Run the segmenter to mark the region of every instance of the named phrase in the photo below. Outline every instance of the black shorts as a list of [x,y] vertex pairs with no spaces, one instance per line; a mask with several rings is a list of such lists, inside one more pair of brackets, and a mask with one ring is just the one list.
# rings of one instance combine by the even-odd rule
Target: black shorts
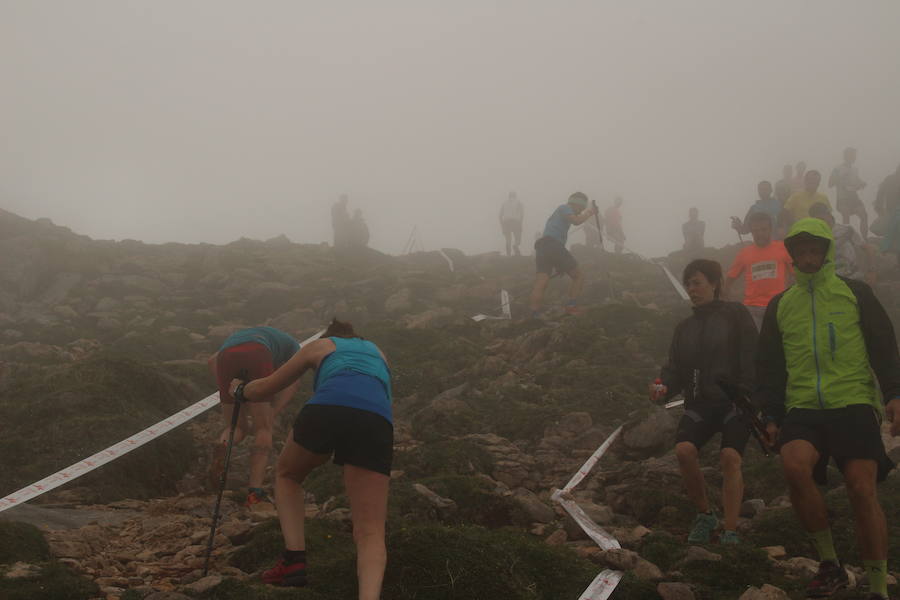
[[509,234],[514,234],[520,237],[522,232],[522,221],[508,220],[503,220],[501,223],[501,228],[504,235]]
[[349,464],[384,474],[390,476],[392,463],[393,445],[393,425],[382,416],[369,411],[349,407],[330,405],[306,404],[296,418],[293,428],[293,438],[296,443],[315,454],[334,454],[333,463],[340,465]]
[[836,200],[836,207],[839,213],[843,214],[854,215],[865,214],[865,208],[862,201],[856,192],[851,193],[839,194]]
[[679,423],[676,435],[676,443],[685,442],[690,442],[699,450],[717,433],[721,432],[722,436],[720,449],[731,448],[742,455],[751,434],[748,423],[732,405],[720,408],[686,409]]
[[535,250],[537,273],[551,274],[553,269],[561,273],[565,273],[569,274],[577,268],[577,262],[561,242],[551,237],[542,237],[536,241],[534,246]]
[[848,459],[868,459],[876,461],[878,465],[878,481],[883,481],[894,465],[885,451],[881,437],[881,430],[875,408],[867,404],[857,404],[837,409],[793,409],[788,412],[781,427],[778,439],[780,446],[797,439],[806,440],[814,446],[820,455],[820,459],[814,470],[814,479],[823,486],[826,482],[827,464],[833,457],[841,470]]

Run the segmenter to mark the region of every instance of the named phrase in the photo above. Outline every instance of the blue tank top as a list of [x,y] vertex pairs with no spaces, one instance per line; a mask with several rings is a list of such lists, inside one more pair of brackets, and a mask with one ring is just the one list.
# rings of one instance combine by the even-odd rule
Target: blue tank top
[[323,358],[317,370],[314,385],[314,395],[307,404],[318,404],[344,406],[369,411],[380,415],[392,423],[392,398],[390,372],[376,345],[371,342],[357,338],[350,339],[334,337],[329,339],[336,345],[335,351]]
[[300,346],[298,342],[288,334],[269,326],[258,326],[237,331],[231,334],[223,343],[219,351],[246,343],[260,343],[268,349],[272,357],[274,367],[278,368],[286,362],[299,350]]

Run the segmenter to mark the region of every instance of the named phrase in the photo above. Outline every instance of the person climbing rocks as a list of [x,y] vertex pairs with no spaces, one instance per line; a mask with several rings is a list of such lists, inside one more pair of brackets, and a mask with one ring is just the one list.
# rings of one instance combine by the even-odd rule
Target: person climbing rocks
[[[825,501],[816,484],[825,484],[826,467],[832,457],[841,471],[857,528],[857,542],[869,582],[869,600],[887,600],[886,565],[888,543],[886,519],[878,500],[876,484],[884,479],[893,466],[882,443],[880,422],[883,413],[891,422],[890,435],[900,435],[900,361],[892,322],[867,283],[839,277],[835,272],[835,243],[829,226],[820,219],[808,218],[795,222],[784,243],[796,266],[796,283],[773,299],[768,306],[760,335],[756,361],[758,386],[752,399],[762,410],[767,429],[767,444],[779,449],[794,511],[816,549],[820,560],[818,571],[807,587],[807,598],[825,598],[848,585],[848,577],[835,552]],[[885,404],[879,401],[879,388]]]
[[871,286],[875,284],[876,274],[876,256],[874,247],[866,243],[851,225],[837,224],[833,215],[824,204],[815,204],[810,209],[810,217],[821,219],[827,223],[831,229],[834,237],[835,255],[835,272],[842,277],[862,280]]
[[815,170],[810,170],[805,173],[804,178],[804,185],[803,189],[795,192],[786,201],[782,215],[786,226],[789,229],[794,222],[801,219],[809,217],[809,208],[816,203],[824,203],[831,211],[831,205],[826,194],[817,191],[821,182],[821,176],[819,172]]
[[349,245],[358,248],[364,248],[368,246],[370,235],[369,229],[360,209],[355,209],[349,224]]
[[792,262],[782,242],[772,240],[773,220],[768,211],[752,212],[746,220],[753,238],[753,244],[744,247],[739,251],[727,273],[725,284],[725,298],[729,297],[729,293],[740,276],[744,274],[744,286],[743,303],[749,311],[758,331],[761,326],[766,309],[771,298],[784,290],[788,279],[792,272]]
[[275,490],[278,514],[285,545],[284,553],[276,565],[262,574],[263,582],[284,586],[304,586],[307,580],[303,482],[310,472],[333,457],[333,463],[343,466],[343,480],[350,507],[354,541],[357,547],[358,600],[377,600],[380,596],[386,562],[385,527],[393,448],[393,431],[391,377],[385,356],[375,344],[358,336],[351,324],[333,319],[321,339],[308,344],[271,375],[244,384],[238,379],[231,383],[233,393],[240,393],[251,404],[290,388],[309,370],[315,371],[314,394],[299,413],[278,460]]
[[740,235],[751,233],[750,218],[754,213],[764,212],[770,216],[773,227],[772,235],[779,239],[775,226],[783,208],[783,203],[774,196],[772,184],[768,181],[760,181],[757,187],[758,199],[748,210],[743,220],[736,217],[731,217],[732,226]]
[[348,208],[348,196],[345,194],[341,194],[337,202],[332,205],[331,210],[331,217],[333,232],[333,247],[336,249],[343,248],[349,245],[352,236],[351,229],[351,220]]
[[571,279],[569,290],[569,298],[565,309],[567,314],[580,314],[577,300],[583,285],[583,275],[575,259],[566,248],[569,226],[582,224],[596,214],[595,208],[587,208],[589,198],[581,192],[575,192],[569,198],[566,204],[560,205],[551,215],[546,222],[543,234],[534,244],[537,273],[530,299],[530,307],[533,318],[539,316],[544,294],[553,270],[567,274]]
[[705,222],[699,219],[699,210],[695,207],[689,208],[689,220],[682,225],[682,231],[684,240],[683,249],[685,252],[694,253],[702,251],[705,247],[705,242],[704,238],[705,232]]
[[521,255],[519,247],[521,243],[522,229],[524,217],[524,208],[522,203],[517,197],[516,192],[510,192],[507,199],[501,206],[499,217],[501,229],[505,239],[506,252],[506,256],[511,256],[513,252],[517,256]]
[[868,215],[865,207],[858,193],[867,185],[859,176],[855,163],[857,158],[857,149],[848,146],[843,153],[843,162],[833,169],[829,177],[828,186],[836,189],[836,207],[842,217],[842,225],[849,225],[851,216],[856,215],[859,219],[859,232],[865,241],[868,237]]
[[[229,391],[230,382],[242,374],[249,378],[265,377],[288,361],[300,348],[299,343],[287,333],[268,326],[260,326],[235,331],[223,343],[217,352],[208,359],[208,365],[217,382],[225,427],[219,436],[213,449],[209,473],[210,487],[218,487],[223,468],[230,425],[235,404],[233,395]],[[265,473],[272,447],[272,438],[275,418],[292,398],[297,386],[292,386],[239,409],[239,420],[235,431],[234,444],[240,443],[247,435],[253,435],[253,444],[250,454],[249,488],[246,503],[248,507],[261,502],[269,502],[270,498],[263,488]]]
[[698,511],[688,538],[689,543],[708,543],[720,522],[710,504],[699,460],[699,450],[717,433],[721,433],[719,461],[723,479],[722,490],[724,529],[718,538],[721,544],[738,544],[740,540],[736,530],[743,494],[742,456],[751,433],[749,426],[734,405],[734,398],[750,394],[754,385],[754,356],[758,332],[745,305],[720,299],[723,284],[721,266],[713,260],[695,259],[683,271],[683,281],[693,306],[693,315],[676,325],[666,362],[659,377],[661,383],[650,385],[651,402],[663,402],[680,393],[684,396],[684,413],[677,428],[675,452],[688,496]]
[[622,224],[623,218],[622,219],[621,207],[624,200],[620,197],[616,197],[612,206],[605,211],[604,220],[607,234],[614,244],[614,249],[617,254],[622,252],[626,238]]

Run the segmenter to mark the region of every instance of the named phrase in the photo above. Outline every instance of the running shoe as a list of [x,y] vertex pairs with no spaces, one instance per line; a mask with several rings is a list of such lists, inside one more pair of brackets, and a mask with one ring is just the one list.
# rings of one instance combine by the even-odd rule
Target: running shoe
[[719,537],[719,543],[723,545],[735,545],[740,544],[741,541],[739,536],[736,531],[729,530],[725,530]]
[[250,488],[245,504],[246,507],[249,508],[256,504],[264,502],[272,503],[274,504],[270,496],[261,488]]
[[691,532],[688,537],[688,542],[693,543],[709,543],[713,532],[718,525],[718,520],[714,513],[698,513],[693,523]]
[[819,565],[818,571],[816,575],[809,583],[806,590],[806,598],[827,598],[836,592],[847,588],[849,584],[849,578],[843,567],[834,561],[822,561]]
[[307,583],[305,568],[305,562],[301,562],[290,564],[286,564],[283,558],[278,561],[274,567],[266,571],[262,575],[262,581],[267,584],[280,586],[295,587],[305,586]]

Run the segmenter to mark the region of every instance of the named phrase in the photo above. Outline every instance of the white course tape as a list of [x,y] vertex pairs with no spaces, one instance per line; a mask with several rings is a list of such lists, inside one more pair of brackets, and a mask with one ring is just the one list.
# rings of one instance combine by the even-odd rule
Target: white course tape
[[561,491],[564,493],[568,493],[583,480],[586,475],[591,471],[596,463],[606,452],[621,432],[623,427],[620,426],[602,443],[575,474]]
[[440,249],[439,252],[442,257],[447,261],[449,268],[451,272],[455,272],[454,268],[454,264],[451,258],[445,253],[443,249]]
[[683,300],[689,300],[689,297],[683,286],[680,281],[676,278],[666,266],[661,264],[661,266],[669,280],[679,295]]
[[612,594],[622,577],[622,573],[617,571],[607,570],[603,570],[595,579],[579,598],[579,600],[607,600]]
[[678,400],[674,400],[666,403],[663,407],[667,409],[683,405],[684,403],[684,399],[680,399]]
[[474,321],[479,322],[485,320],[511,320],[510,296],[506,290],[501,290],[501,295],[500,293],[502,316],[493,316],[482,314],[478,314],[471,317]]
[[[573,476],[562,490],[555,490],[550,498],[559,504],[601,549],[607,550],[621,547],[618,541],[591,519],[570,495],[571,490],[581,482],[590,472],[600,458],[605,454],[622,430],[621,425],[603,442]],[[623,574],[619,571],[603,570],[594,580],[582,594],[578,600],[607,600],[616,588]]]
[[1,499],[0,500],[0,512],[25,502],[71,481],[108,463],[141,446],[213,407],[219,404],[219,396],[217,391],[202,400],[124,440]]
[[[0,512],[26,502],[92,471],[114,460],[151,441],[193,418],[220,404],[219,393],[215,392],[211,395],[122,441],[47,477],[0,499]],[[301,343],[301,347],[319,338],[325,332],[324,329]]]

